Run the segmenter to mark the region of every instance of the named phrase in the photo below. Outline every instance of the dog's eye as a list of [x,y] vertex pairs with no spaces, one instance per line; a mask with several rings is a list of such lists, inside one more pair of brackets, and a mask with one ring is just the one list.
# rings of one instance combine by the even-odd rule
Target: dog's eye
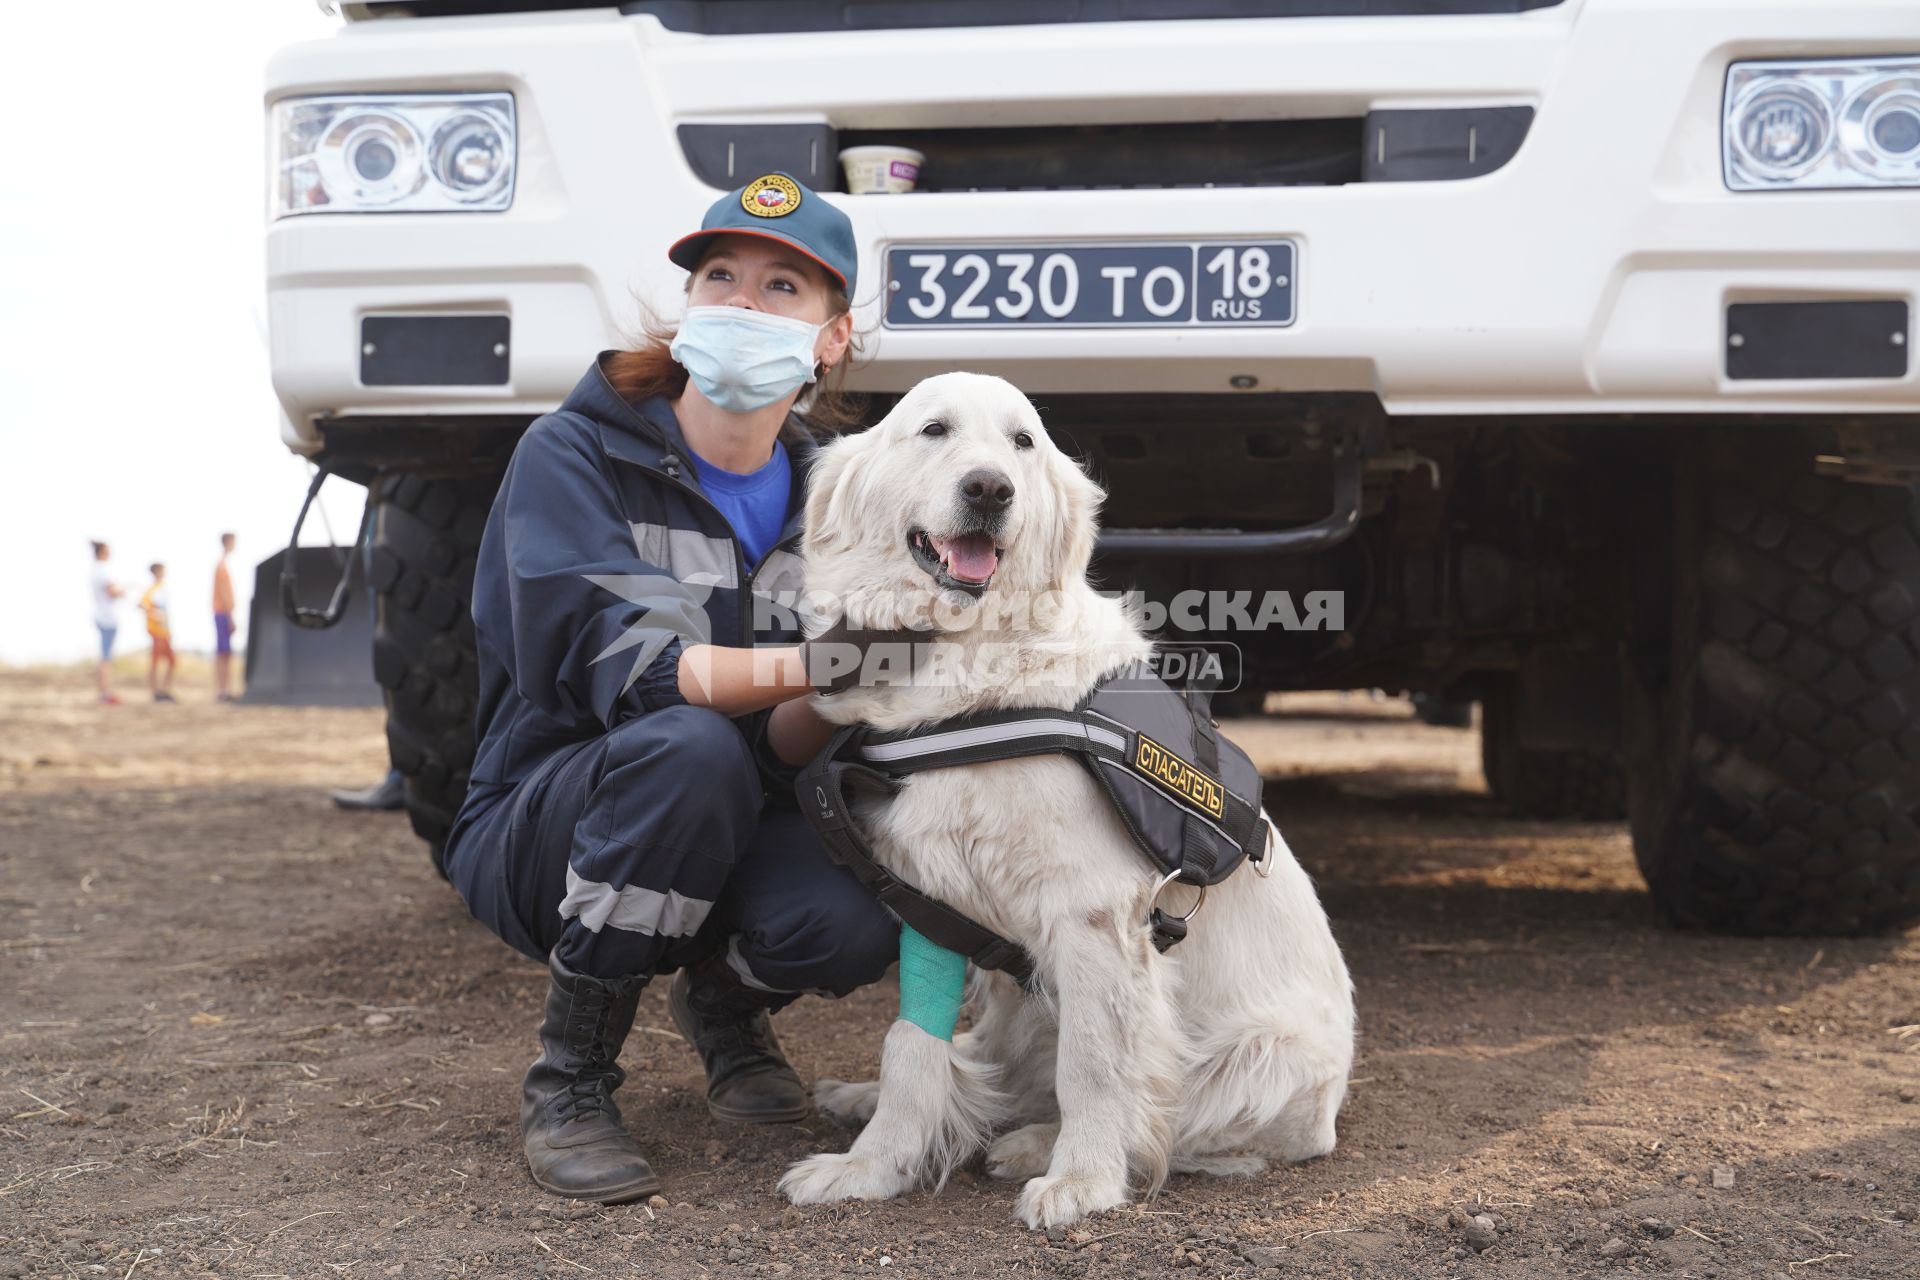
[[921,429],[920,435],[932,437],[941,437],[947,434],[947,424],[941,421],[935,420],[924,425]]
[[1033,438],[1029,433],[1022,431],[1014,434],[1013,441],[1017,449],[1028,449],[1033,447]]

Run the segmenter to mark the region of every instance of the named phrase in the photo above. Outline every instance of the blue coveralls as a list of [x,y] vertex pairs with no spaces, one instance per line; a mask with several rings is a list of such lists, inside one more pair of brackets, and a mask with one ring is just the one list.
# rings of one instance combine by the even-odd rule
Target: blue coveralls
[[668,402],[657,398],[633,407],[616,393],[603,374],[604,354],[557,411],[535,421],[518,445],[487,523],[476,566],[473,606],[479,665],[479,745],[466,798],[447,839],[446,871],[474,915],[516,949],[543,962],[552,950],[571,971],[609,980],[679,967],[724,950],[741,981],[772,993],[844,993],[878,978],[897,953],[898,924],[845,870],[831,863],[792,800],[793,769],[779,762],[766,740],[767,712],[736,718],[686,704],[677,689],[682,644],[793,644],[800,638],[792,608],[801,586],[796,544],[813,444],[792,429],[784,436],[795,471],[788,520],[777,545],[749,572],[729,523],[704,496]]

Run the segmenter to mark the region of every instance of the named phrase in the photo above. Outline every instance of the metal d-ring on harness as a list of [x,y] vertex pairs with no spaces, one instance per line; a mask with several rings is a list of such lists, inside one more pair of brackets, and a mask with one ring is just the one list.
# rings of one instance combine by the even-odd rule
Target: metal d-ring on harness
[[[1219,737],[1202,694],[1179,694],[1151,675],[1128,673],[1107,679],[1075,709],[1018,710],[960,718],[906,733],[882,734],[857,726],[841,730],[796,781],[797,798],[832,858],[850,870],[899,918],[938,945],[966,956],[978,967],[1003,971],[1030,986],[1034,963],[1024,949],[913,886],[879,864],[851,812],[850,799],[860,794],[888,796],[914,773],[1042,754],[1064,754],[1080,763],[1100,783],[1136,846],[1156,870],[1148,922],[1153,945],[1163,952],[1183,940],[1209,889],[1247,862],[1267,876],[1278,837],[1260,807],[1260,774],[1243,752]],[[1176,879],[1199,890],[1199,898],[1183,916],[1159,907],[1159,897]]]
[[1163,953],[1187,936],[1189,922],[1199,913],[1207,898],[1208,886],[1198,886],[1198,897],[1184,915],[1173,915],[1159,906],[1159,898],[1166,888],[1181,876],[1178,870],[1165,873],[1157,884],[1150,900],[1149,926],[1151,939],[1157,950]]
[[[1198,895],[1193,904],[1183,915],[1174,915],[1159,907],[1159,898],[1168,886],[1180,878],[1180,870],[1166,872],[1160,879],[1151,898],[1149,922],[1152,940],[1157,950],[1163,953],[1187,936],[1189,922],[1193,920],[1205,904],[1210,886],[1198,885]],[[1272,856],[1279,837],[1277,830],[1263,815],[1266,836],[1259,855],[1248,854],[1247,863],[1260,878],[1270,878],[1272,871]]]

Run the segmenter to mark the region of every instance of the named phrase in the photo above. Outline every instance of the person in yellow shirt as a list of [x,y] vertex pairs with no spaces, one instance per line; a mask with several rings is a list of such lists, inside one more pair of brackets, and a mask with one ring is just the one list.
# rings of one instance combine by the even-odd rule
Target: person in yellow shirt
[[[145,616],[147,629],[151,642],[149,669],[149,686],[155,702],[171,703],[176,701],[172,689],[175,667],[175,656],[171,643],[164,564],[155,563],[149,566],[154,579],[141,598],[139,604]],[[159,667],[164,660],[166,669],[164,679],[159,674]]]
[[212,601],[215,627],[216,649],[214,662],[217,700],[223,702],[233,701],[232,683],[233,639],[235,628],[235,594],[228,566],[228,558],[236,546],[236,535],[228,532],[221,535],[222,552],[214,573]]

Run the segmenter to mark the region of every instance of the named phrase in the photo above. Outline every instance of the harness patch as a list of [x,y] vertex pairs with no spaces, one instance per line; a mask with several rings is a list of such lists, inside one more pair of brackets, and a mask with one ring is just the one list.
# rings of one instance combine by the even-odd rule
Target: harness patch
[[1225,814],[1225,790],[1223,784],[1145,734],[1137,734],[1133,765],[1137,771],[1217,819]]

